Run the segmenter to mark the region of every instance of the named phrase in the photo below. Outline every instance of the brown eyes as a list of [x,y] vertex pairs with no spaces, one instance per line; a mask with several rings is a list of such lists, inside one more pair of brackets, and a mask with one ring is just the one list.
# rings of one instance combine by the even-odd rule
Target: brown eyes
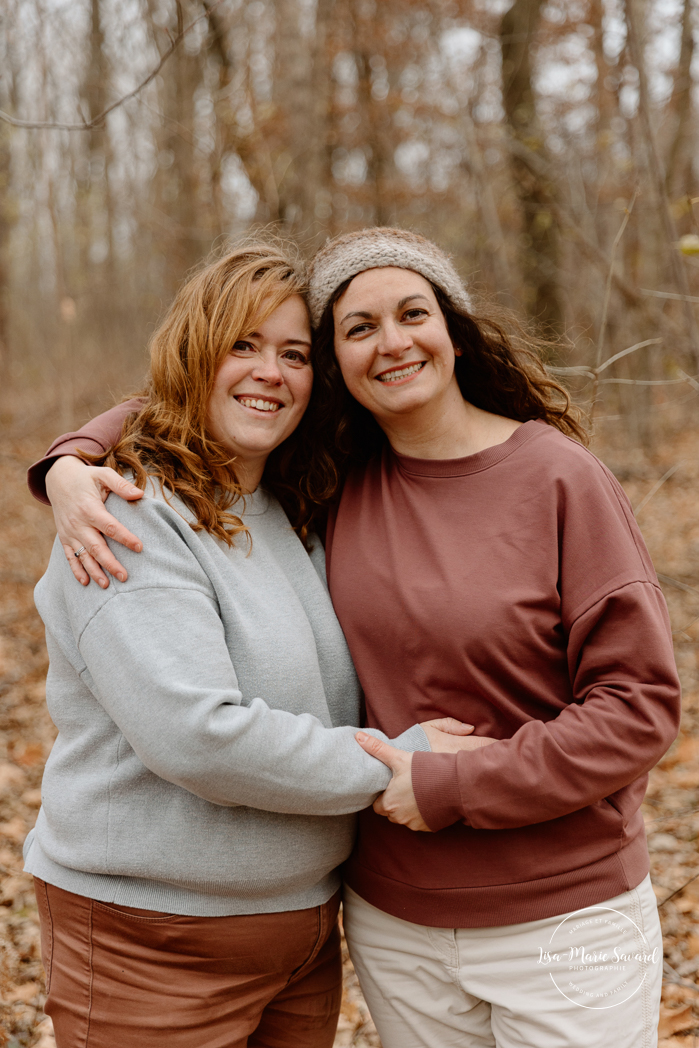
[[[401,322],[408,322],[422,319],[429,316],[429,312],[425,309],[414,307],[405,311],[400,318]],[[361,335],[376,326],[371,322],[367,322],[352,327],[348,332],[346,337],[351,337]]]
[[[288,350],[283,352],[283,358],[290,363],[305,365],[309,363],[309,357],[300,351],[294,350]],[[253,344],[243,341],[237,341],[233,347],[232,352],[243,354],[247,354],[256,352],[256,348]]]

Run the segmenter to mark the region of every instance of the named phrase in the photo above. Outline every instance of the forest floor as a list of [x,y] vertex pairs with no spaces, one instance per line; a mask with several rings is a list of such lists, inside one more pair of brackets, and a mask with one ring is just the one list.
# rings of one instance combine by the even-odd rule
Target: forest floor
[[[666,972],[660,1030],[660,1048],[699,1048],[699,431],[686,431],[661,443],[652,455],[599,443],[594,448],[621,480],[635,508],[639,506],[669,469],[680,465],[639,511],[639,520],[669,604],[679,670],[684,688],[682,729],[679,739],[652,774],[645,805],[653,884],[659,901],[665,939]],[[43,1014],[44,989],[37,914],[30,877],[22,872],[21,845],[39,809],[42,768],[56,735],[44,703],[46,663],[43,629],[32,602],[32,589],[44,570],[54,533],[51,512],[30,497],[25,486],[25,467],[42,453],[51,436],[45,421],[34,432],[7,434],[0,448],[0,810],[0,1048],[53,1047],[51,1023]],[[347,958],[345,965],[345,997],[335,1047],[375,1048],[380,1044]]]

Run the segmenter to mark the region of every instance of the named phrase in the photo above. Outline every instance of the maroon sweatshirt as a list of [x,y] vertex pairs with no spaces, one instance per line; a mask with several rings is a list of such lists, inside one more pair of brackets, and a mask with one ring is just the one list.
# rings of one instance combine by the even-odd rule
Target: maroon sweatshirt
[[[365,900],[396,916],[424,925],[477,927],[536,920],[600,902],[639,884],[649,869],[641,806],[649,771],[675,738],[681,710],[666,606],[627,499],[615,479],[593,455],[549,426],[529,421],[505,443],[458,460],[420,460],[385,451],[382,459],[350,477],[329,527],[327,547],[329,587],[365,692],[368,724],[394,737],[414,722],[449,715],[474,724],[477,733],[502,740],[481,750],[457,754],[415,753],[413,783],[420,811],[434,833],[415,833],[367,810],[361,814],[358,844],[346,867],[346,880]],[[130,402],[87,424],[77,441],[52,445],[50,456],[86,446],[86,435],[104,448],[115,439]]]

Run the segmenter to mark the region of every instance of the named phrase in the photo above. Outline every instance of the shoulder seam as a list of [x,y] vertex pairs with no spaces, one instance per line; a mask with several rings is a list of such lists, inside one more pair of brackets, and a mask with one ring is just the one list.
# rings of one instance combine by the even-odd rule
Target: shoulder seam
[[648,570],[645,563],[644,550],[639,546],[638,537],[631,525],[628,512],[633,513],[630,504],[626,505],[620,496],[617,486],[619,483],[609,468],[588,448],[566,434],[560,434],[569,442],[581,449],[592,462],[602,476],[607,487],[612,493],[621,510],[628,532],[634,544],[640,563],[640,567],[646,578],[638,581],[645,581],[652,585],[657,585],[657,580]]
[[655,590],[663,597],[662,590],[658,582],[650,579],[639,578],[635,578],[614,587],[602,594],[586,607],[583,603],[583,610],[578,613],[570,621],[569,631],[573,628],[576,622],[600,603],[614,594],[619,592],[634,585],[639,585],[648,586]]
[[158,585],[159,586],[147,585],[139,585],[126,591],[116,592],[101,604],[93,613],[89,618],[80,631],[79,635],[76,639],[76,645],[78,649],[83,635],[86,630],[89,626],[105,608],[111,605],[114,601],[139,592],[148,591],[199,592],[213,603],[217,603],[215,596],[207,594],[200,590],[193,587]]

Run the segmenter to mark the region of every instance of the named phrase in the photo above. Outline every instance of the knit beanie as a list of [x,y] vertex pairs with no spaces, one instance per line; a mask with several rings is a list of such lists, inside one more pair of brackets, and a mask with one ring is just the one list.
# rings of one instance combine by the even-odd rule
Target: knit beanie
[[469,309],[469,298],[462,282],[451,260],[437,245],[418,234],[401,229],[386,227],[375,227],[345,234],[328,241],[315,256],[309,270],[309,306],[313,324],[316,328],[333,293],[344,281],[366,270],[384,267],[397,267],[417,272],[445,293],[455,306]]

